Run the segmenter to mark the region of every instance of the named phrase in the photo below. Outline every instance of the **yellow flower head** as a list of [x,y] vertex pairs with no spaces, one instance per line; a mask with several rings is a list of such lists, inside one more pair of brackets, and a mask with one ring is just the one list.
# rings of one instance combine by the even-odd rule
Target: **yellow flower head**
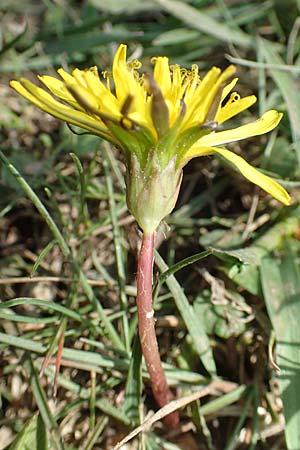
[[61,80],[48,76],[39,76],[39,80],[46,86],[50,93],[25,79],[11,81],[11,86],[20,94],[37,106],[52,115],[69,123],[83,128],[94,134],[98,135],[121,149],[125,155],[128,169],[127,180],[127,199],[129,208],[144,231],[152,231],[159,223],[174,207],[179,190],[183,166],[194,157],[218,154],[232,163],[244,176],[283,203],[289,205],[290,197],[283,187],[251,166],[242,158],[229,150],[218,147],[227,143],[266,133],[275,128],[283,115],[275,110],[267,111],[260,119],[234,129],[218,131],[219,125],[248,108],[257,100],[254,95],[241,98],[236,92],[232,92],[237,82],[237,78],[233,78],[235,67],[231,65],[224,70],[214,67],[201,79],[198,73],[198,67],[194,64],[190,71],[177,65],[170,66],[167,57],[153,58],[154,68],[153,74],[140,74],[141,63],[137,60],[128,62],[126,58],[126,45],[120,45],[115,55],[111,73],[104,72],[101,79],[95,66],[87,70],[74,69],[71,75],[62,69],[57,70]]

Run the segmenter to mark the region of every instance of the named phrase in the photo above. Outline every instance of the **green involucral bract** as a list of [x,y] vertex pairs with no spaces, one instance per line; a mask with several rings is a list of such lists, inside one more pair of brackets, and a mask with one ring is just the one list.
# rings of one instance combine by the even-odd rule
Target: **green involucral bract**
[[136,155],[132,153],[129,163],[126,180],[127,190],[127,204],[130,211],[137,221],[142,230],[146,233],[151,233],[156,230],[160,223],[174,208],[177,200],[182,178],[182,168],[176,168],[176,157],[169,161],[167,165],[162,168],[159,162],[156,151],[152,150],[148,156],[146,166],[142,168]]

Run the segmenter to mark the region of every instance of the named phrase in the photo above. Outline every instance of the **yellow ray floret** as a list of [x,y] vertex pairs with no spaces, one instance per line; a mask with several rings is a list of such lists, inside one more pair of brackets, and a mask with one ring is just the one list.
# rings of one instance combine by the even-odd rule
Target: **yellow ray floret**
[[242,126],[233,129],[217,132],[213,132],[200,138],[189,151],[188,154],[190,154],[194,151],[196,151],[196,148],[200,146],[215,146],[237,141],[247,138],[264,134],[274,129],[278,124],[282,118],[282,114],[274,110],[271,110],[267,112],[259,119]]
[[260,187],[275,198],[284,204],[289,206],[290,200],[290,196],[282,186],[274,180],[267,176],[262,173],[253,167],[248,163],[240,156],[226,149],[215,147],[202,147],[197,149],[196,156],[206,156],[214,154],[218,154],[235,166],[243,176],[253,183]]

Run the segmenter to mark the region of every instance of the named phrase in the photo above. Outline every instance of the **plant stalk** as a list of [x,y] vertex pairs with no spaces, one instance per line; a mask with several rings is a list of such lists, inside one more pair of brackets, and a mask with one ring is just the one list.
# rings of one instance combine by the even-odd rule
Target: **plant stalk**
[[[166,377],[161,364],[158,345],[156,337],[152,295],[153,267],[154,244],[155,232],[147,234],[144,232],[138,260],[137,277],[137,302],[138,320],[139,334],[141,346],[150,378],[153,395],[158,405],[162,407],[169,403],[173,399],[173,395],[167,384]],[[179,412],[176,411],[164,418],[165,424],[170,427],[175,427],[179,421]]]

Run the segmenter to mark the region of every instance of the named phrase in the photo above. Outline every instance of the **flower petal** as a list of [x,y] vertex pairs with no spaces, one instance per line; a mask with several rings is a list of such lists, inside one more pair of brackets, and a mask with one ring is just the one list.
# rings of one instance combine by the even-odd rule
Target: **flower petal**
[[221,101],[223,101],[232,90],[235,86],[237,84],[238,78],[236,77],[228,84],[223,88],[222,92]]
[[171,87],[171,76],[167,57],[157,57],[155,61],[154,74],[153,74],[155,81],[159,87],[163,95],[166,96],[166,95]]
[[122,44],[119,47],[114,58],[112,70],[114,83],[115,85],[116,96],[119,102],[121,106],[130,95],[134,95],[139,86],[134,77],[132,70],[128,69],[126,61],[126,45]]
[[128,98],[131,98],[131,105],[129,113],[137,113],[143,118],[142,122],[147,124],[147,128],[155,135],[156,133],[151,120],[149,117],[148,111],[146,103],[147,93],[145,87],[140,82],[140,78],[138,72],[133,68],[128,67],[126,60],[126,45],[120,45],[113,62],[113,77],[116,94],[120,110],[121,110]]
[[232,102],[227,102],[224,106],[220,108],[216,116],[216,121],[221,124],[222,123],[238,114],[243,111],[247,109],[255,103],[257,99],[253,94],[252,96],[248,96]]
[[38,76],[38,78],[56,97],[61,99],[72,106],[74,108],[79,110],[83,110],[80,106],[70,93],[66,87],[65,83],[58,79],[54,77],[45,75],[43,76]]
[[[187,113],[184,120],[182,129],[185,129],[193,126],[197,124],[202,124],[207,118],[211,109],[215,109],[217,111],[222,94],[221,87],[228,79],[232,77],[235,72],[235,66],[229,65],[222,73],[219,68],[213,67],[205,76],[191,95],[189,99],[189,92],[187,91],[184,100],[187,106]],[[213,103],[218,102],[216,105]],[[221,95],[218,95],[219,91]],[[207,119],[212,120],[214,119]]]
[[92,133],[103,137],[111,142],[118,143],[111,135],[106,127],[100,119],[96,120],[88,114],[69,107],[57,101],[49,94],[44,90],[38,87],[26,79],[21,79],[20,82],[12,80],[9,85],[21,95],[39,108],[57,118],[79,127],[86,129]]
[[[184,123],[187,123],[187,127],[189,126],[189,122],[199,107],[204,101],[211,91],[216,83],[219,76],[220,76],[221,70],[216,67],[212,67],[206,74],[199,84],[195,90],[193,85],[192,89],[188,86],[185,93],[184,97],[184,101],[187,107],[187,112],[185,118]],[[203,120],[206,116],[206,111],[200,110],[198,116],[200,112],[202,117],[203,115]]]
[[244,177],[261,188],[265,191],[270,194],[279,201],[286,205],[289,205],[291,199],[289,195],[286,191],[281,185],[271,178],[262,173],[253,167],[248,163],[240,156],[226,149],[214,147],[201,147],[197,149],[195,147],[193,157],[200,156],[204,156],[215,153],[220,155],[236,167]]
[[[275,110],[270,110],[264,114],[261,118],[255,121],[234,129],[217,132],[206,135],[199,139],[194,145],[194,147],[211,146],[220,145],[263,134],[268,132],[272,130],[277,126],[281,119],[283,115]],[[193,152],[193,149],[189,150]]]
[[120,107],[118,102],[116,98],[106,86],[102,82],[99,77],[97,67],[92,67],[87,70],[82,71],[85,82],[88,89],[91,94],[95,96],[100,107],[103,112],[110,114],[116,114],[118,117],[120,114]]

